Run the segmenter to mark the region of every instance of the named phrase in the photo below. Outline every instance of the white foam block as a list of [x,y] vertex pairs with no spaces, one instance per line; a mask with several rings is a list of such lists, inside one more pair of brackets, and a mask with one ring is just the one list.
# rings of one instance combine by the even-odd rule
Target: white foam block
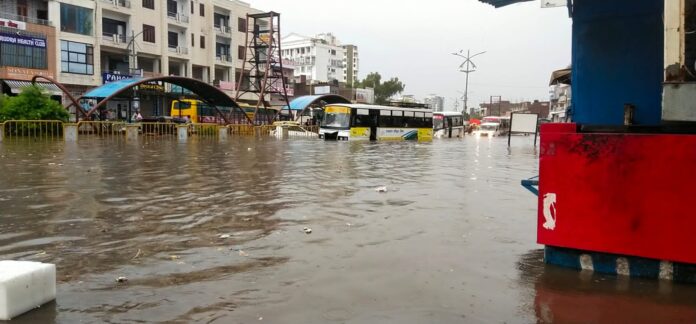
[[56,298],[56,269],[54,264],[49,264],[37,262],[21,261],[0,260],[0,320],[8,320],[35,308]]

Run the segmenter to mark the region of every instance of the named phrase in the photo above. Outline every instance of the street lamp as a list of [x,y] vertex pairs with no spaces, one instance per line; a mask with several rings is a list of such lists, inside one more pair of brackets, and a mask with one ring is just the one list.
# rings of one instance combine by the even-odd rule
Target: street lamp
[[466,57],[463,53],[463,50],[456,53],[451,53],[453,55],[461,57],[465,59],[460,65],[458,69],[466,74],[465,88],[464,97],[464,111],[468,111],[468,87],[469,73],[475,72],[477,67],[471,59],[479,55],[486,53],[485,51],[471,55],[468,49],[466,53]]

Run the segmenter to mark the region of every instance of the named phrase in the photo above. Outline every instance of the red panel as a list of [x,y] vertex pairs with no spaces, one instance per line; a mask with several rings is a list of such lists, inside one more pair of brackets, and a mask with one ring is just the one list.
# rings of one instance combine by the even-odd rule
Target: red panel
[[696,263],[696,214],[692,206],[696,183],[696,135],[576,133],[574,124],[559,125],[547,124],[541,129],[539,206],[538,223],[538,242],[542,244],[586,250],[630,255],[665,260]]

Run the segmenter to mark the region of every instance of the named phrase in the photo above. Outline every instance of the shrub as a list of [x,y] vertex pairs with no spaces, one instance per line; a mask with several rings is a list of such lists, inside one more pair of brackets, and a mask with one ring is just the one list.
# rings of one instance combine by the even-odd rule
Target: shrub
[[6,97],[0,100],[0,121],[11,120],[57,120],[66,122],[69,118],[69,114],[65,108],[59,103],[53,100],[37,86],[32,85],[23,89],[19,95],[14,97]]

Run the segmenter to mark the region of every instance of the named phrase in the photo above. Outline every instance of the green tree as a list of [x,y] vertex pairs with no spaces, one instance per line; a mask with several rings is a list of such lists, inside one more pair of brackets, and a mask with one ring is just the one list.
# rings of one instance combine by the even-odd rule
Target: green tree
[[0,121],[11,120],[53,120],[68,121],[69,115],[66,109],[59,103],[53,100],[37,86],[32,85],[23,89],[19,95],[14,97],[5,97],[0,105]]
[[382,76],[377,72],[372,72],[365,77],[362,81],[356,83],[356,87],[360,87],[364,88],[367,87],[374,88],[375,98],[375,104],[386,104],[389,98],[396,94],[401,93],[405,89],[405,85],[397,78],[392,78],[388,81],[382,82]]

